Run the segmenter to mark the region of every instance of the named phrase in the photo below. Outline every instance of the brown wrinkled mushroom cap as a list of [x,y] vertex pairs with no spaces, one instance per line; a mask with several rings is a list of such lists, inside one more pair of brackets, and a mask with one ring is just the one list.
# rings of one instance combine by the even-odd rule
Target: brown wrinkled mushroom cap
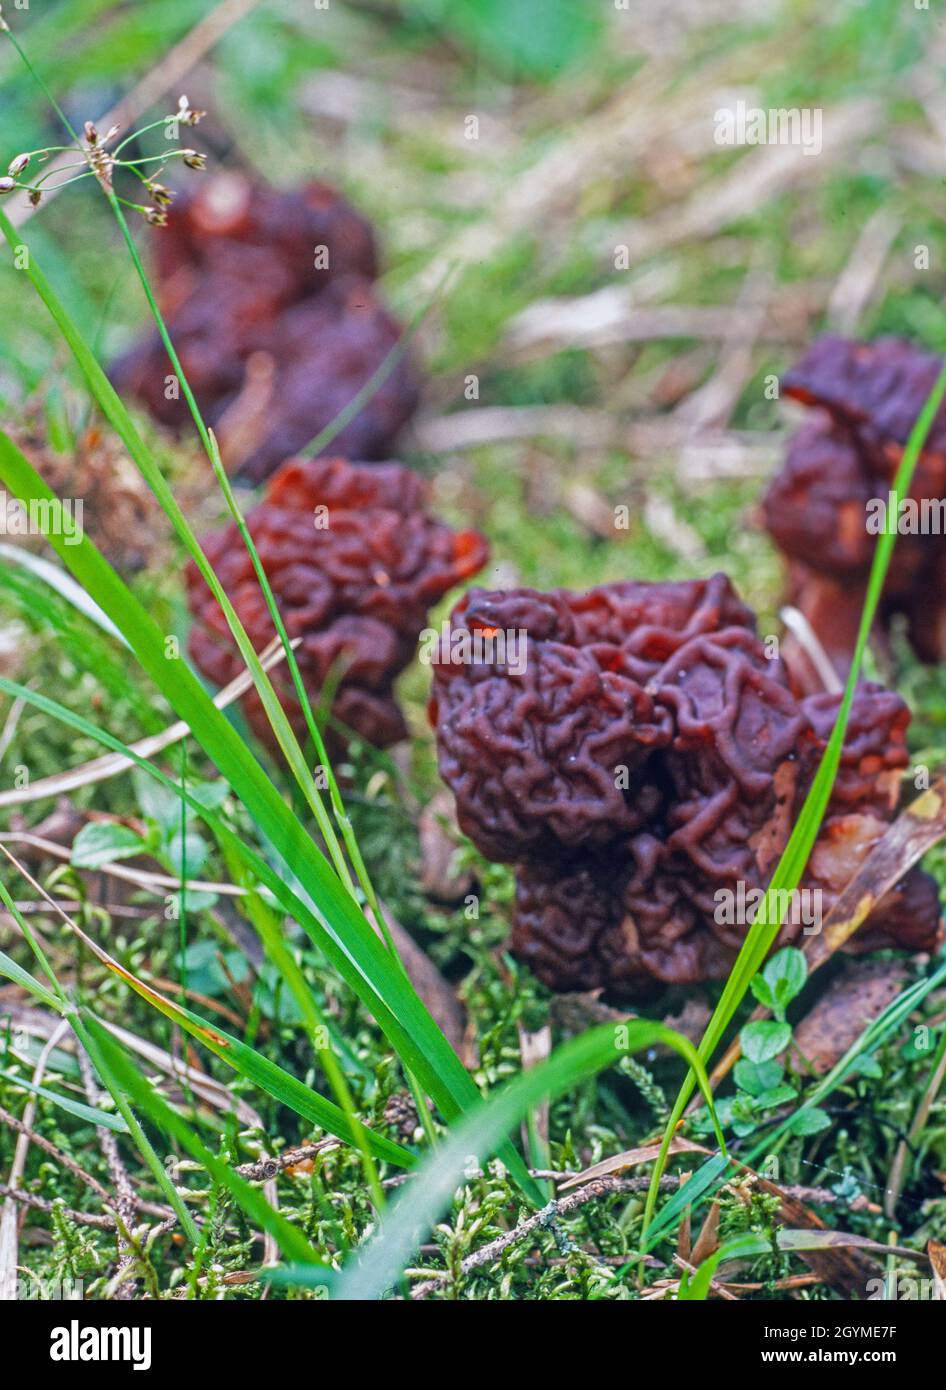
[[[175,348],[206,422],[215,429],[228,470],[258,483],[284,460],[308,445],[363,388],[400,341],[401,328],[384,307],[372,283],[378,269],[371,226],[333,189],[317,182],[283,193],[235,172],[214,177],[172,205],[167,226],[155,234],[159,296]],[[384,382],[331,444],[332,451],[366,460],[389,458],[397,434],[418,406],[419,392],[416,374],[406,353],[397,359]],[[187,428],[191,417],[181,391],[167,384],[174,372],[157,331],[151,331],[113,364],[111,375],[116,388],[138,398],[160,422],[173,429]]]
[[[864,342],[827,335],[817,340],[799,362],[782,379],[786,394],[802,403],[823,408],[834,422],[853,437],[860,451],[870,459],[871,470],[891,479],[904,447],[941,370],[943,360],[906,340],[889,337]],[[940,408],[926,441],[921,468],[931,482],[941,488],[946,479],[946,410]]]
[[[295,654],[313,708],[326,682],[339,679],[332,709],[337,720],[380,748],[403,738],[407,732],[393,693],[394,679],[412,660],[431,605],[486,563],[486,540],[474,531],[455,532],[429,515],[422,480],[401,464],[359,465],[340,458],[290,459],[271,477],[264,501],[245,518],[290,638],[303,639]],[[204,539],[203,547],[258,652],[276,635],[248,553],[234,524]],[[243,668],[223,614],[192,562],[186,572],[189,604],[194,617],[188,649],[196,665],[212,682],[223,686]],[[300,740],[307,728],[284,663],[275,668],[270,676]],[[260,738],[272,746],[272,732],[255,689],[243,699],[247,719]]]
[[[470,645],[468,661],[443,660],[435,666],[431,707],[442,774],[455,794],[460,825],[488,857],[517,865],[517,887],[512,948],[553,989],[607,989],[631,995],[653,980],[684,984],[726,973],[746,933],[746,923],[716,912],[720,889],[734,895],[764,889],[787,840],[837,713],[837,695],[801,701],[793,694],[780,661],[769,658],[754,632],[754,620],[722,574],[705,582],[606,585],[586,593],[471,590],[453,612],[451,633],[493,639],[494,647]],[[806,885],[822,890],[825,910],[882,834],[893,813],[909,715],[898,695],[865,684],[857,690],[836,785]],[[874,913],[858,943],[932,947],[939,935],[936,889],[915,869]],[[785,923],[783,941],[801,934],[801,921]]]
[[[155,261],[165,306],[171,311],[191,295],[208,273],[261,283],[274,304],[288,304],[306,296],[320,293],[332,279],[352,273],[373,280],[378,272],[375,238],[370,225],[337,191],[324,183],[310,182],[291,190],[278,190],[238,172],[225,171],[200,180],[176,196],[167,214],[167,225],[155,239]],[[316,266],[316,248],[326,247],[328,265]]]
[[[941,369],[941,360],[905,341],[885,337],[869,344],[828,336],[817,341],[782,381],[787,395],[815,409],[814,418],[793,436],[783,468],[770,485],[763,504],[767,528],[789,561],[790,601],[805,614],[835,666],[844,674],[849,666],[876,538],[868,528],[869,504],[876,498],[886,503],[895,472],[910,432]],[[879,608],[881,631],[895,614],[905,616],[909,638],[921,660],[938,661],[946,655],[946,538],[941,534],[899,535]],[[946,409],[940,407],[914,474],[909,496],[917,502],[941,500],[946,492]],[[813,683],[799,664],[798,683],[807,689]]]

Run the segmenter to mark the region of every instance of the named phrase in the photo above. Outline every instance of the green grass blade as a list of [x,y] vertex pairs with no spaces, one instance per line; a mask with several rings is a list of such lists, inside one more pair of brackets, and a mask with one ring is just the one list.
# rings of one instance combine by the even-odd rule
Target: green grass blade
[[[325,952],[343,974],[348,957],[336,955],[333,938],[326,936],[319,921],[264,860],[257,855],[214,813],[184,791],[170,778],[124,744],[80,715],[61,706],[47,697],[0,677],[0,691],[24,701],[112,751],[121,753],[169,790],[180,795],[230,853],[239,859],[246,871],[270,890],[284,909],[307,930],[313,943]],[[393,964],[382,943],[375,937],[377,948],[383,961],[392,969]],[[380,1001],[376,1006],[383,1014],[383,1005]],[[0,893],[6,892],[0,882]],[[349,1138],[348,1131],[341,1137]]]
[[[248,554],[274,628],[282,644],[293,687],[320,765],[327,774],[330,799],[346,848],[377,927],[394,958],[402,965],[399,955],[361,855],[319,727],[314,716],[298,663],[264,568],[225,471],[214,433],[207,427],[145,271],[127,220],[112,189],[106,195],[121,231],[160,336],[179,381],[193,419],[229,509]],[[354,898],[355,889],[346,857],[313,775],[259,661],[254,662],[254,653],[233,609],[223,607],[232,631],[253,675],[282,751],[326,844],[336,872]],[[320,436],[327,443],[383,385],[446,282],[446,275],[429,302],[420,308],[410,328],[358,394]],[[434,1143],[435,1135],[427,1104],[414,1076],[408,1069],[407,1075],[429,1142]],[[369,1179],[379,1205],[383,1203],[382,1189],[367,1152],[363,1153]],[[176,527],[199,565],[201,558],[179,521]],[[343,1085],[340,1072],[335,1077]]]
[[[495,1150],[501,1136],[509,1133],[530,1108],[573,1087],[629,1054],[660,1044],[674,1048],[694,1070],[702,1092],[712,1112],[712,1099],[706,1074],[693,1045],[686,1038],[660,1024],[634,1020],[618,1028],[605,1024],[561,1046],[545,1063],[521,1073],[490,1096],[453,1128],[446,1140],[419,1167],[399,1199],[392,1204],[378,1230],[347,1267],[336,1292],[343,1299],[377,1299],[396,1283],[411,1257],[456,1190],[471,1156],[482,1159]],[[717,1138],[724,1149],[724,1141],[717,1125]]]
[[261,1193],[238,1175],[222,1160],[210,1152],[186,1123],[157,1093],[131,1064],[105,1028],[93,1017],[87,1016],[85,1023],[108,1070],[125,1093],[158,1128],[175,1139],[221,1186],[225,1187],[252,1220],[275,1238],[287,1256],[306,1265],[319,1264],[318,1254],[297,1228],[270,1206]]
[[[0,230],[12,248],[25,250],[24,271],[54,321],[86,379],[91,393],[151,488],[177,534],[223,612],[243,660],[249,670],[277,742],[296,781],[320,827],[326,819],[312,774],[278,697],[229,598],[219,582],[178,502],[122,401],[107,378],[96,357],[69,316],[53,288],[5,215],[0,211]],[[121,209],[116,207],[118,219],[169,352],[177,370],[213,467],[217,468],[218,459],[213,440],[204,425],[158,310]]]
[[77,1101],[69,1097],[10,1072],[0,1069],[0,1077],[14,1085],[41,1097],[75,1118],[94,1125],[104,1127],[117,1133],[128,1134],[128,1127],[121,1117]]
[[[54,1008],[67,1019],[80,1045],[84,1047],[100,1077],[111,1095],[132,1139],[157,1185],[180,1220],[183,1229],[192,1244],[198,1243],[199,1235],[195,1224],[124,1096],[114,1083],[94,1039],[86,1026],[78,1009],[65,993],[41,945],[0,878],[0,898],[16,921],[35,957],[50,980],[55,994]],[[8,851],[3,850],[7,859],[11,858]]]
[[[699,1046],[699,1056],[707,1064],[744,997],[751,980],[764,961],[780,929],[788,896],[799,884],[825,814],[841,756],[851,705],[895,544],[896,531],[885,531],[879,538],[874,554],[851,666],[834,727],[814,779],[763,900],[754,918]],[[921,452],[946,392],[946,369],[944,365],[912,429],[891,487],[893,515],[899,515],[900,502],[908,491]],[[695,1087],[692,1071],[685,1079],[666,1126],[645,1209],[645,1236],[656,1206],[659,1186],[672,1138]]]
[[[267,956],[287,985],[296,1002],[313,1048],[334,1092],[341,1099],[343,1112],[357,1121],[356,1110],[342,1065],[334,1049],[338,1039],[333,1034],[302,971],[283,936],[278,918],[258,892],[235,854],[217,838],[232,879],[247,889],[241,905],[262,943]],[[386,1205],[386,1199],[375,1170],[365,1162],[366,1174],[378,1211]],[[364,1160],[370,1153],[366,1127],[359,1125],[355,1132]]]
[[89,598],[83,589],[61,568],[25,549],[6,543],[0,543],[0,558],[20,566],[44,582],[84,616],[94,623],[104,632],[126,646],[125,640],[107,617]]
[[[859,1056],[882,1045],[931,992],[946,983],[946,961],[939,968],[904,991],[865,1030],[834,1067],[817,1084],[806,1100],[804,1108],[822,1104],[842,1083]],[[664,1205],[650,1227],[645,1250],[652,1248],[664,1233],[672,1229],[687,1207],[694,1208],[729,1175],[730,1161],[722,1156],[716,1155],[704,1163]],[[762,1138],[741,1160],[750,1168],[779,1148],[790,1137],[794,1112],[773,1131],[767,1130]]]
[[[118,963],[78,926],[70,922],[72,929],[99,961],[168,1018],[196,1037],[215,1054],[302,1116],[348,1142],[367,1147],[380,1158],[402,1167],[412,1166],[416,1159],[411,1152],[373,1133],[344,1110],[334,1105],[248,1046],[152,988]],[[118,740],[102,736],[95,726],[81,716],[62,710],[62,722],[90,737],[97,738],[115,751],[123,751],[170,790],[178,791],[176,784],[134,754]],[[47,713],[57,713],[54,703],[34,692],[30,702]],[[204,817],[212,831],[224,838],[222,823],[209,811]],[[200,814],[206,810],[185,792],[182,801]],[[0,689],[7,690],[7,683],[0,677]],[[229,830],[230,848],[236,839]]]
[[5,953],[0,950],[0,974],[30,993],[36,999],[47,1007],[60,1011],[60,1004],[56,997],[42,985],[27,971]]
[[[78,544],[66,546],[60,536],[48,538],[68,568],[124,635],[142,667],[181,718],[285,863],[290,865],[315,907],[312,912],[258,856],[252,857],[253,870],[303,926],[374,1017],[403,1061],[450,1121],[479,1098],[475,1085],[417,994],[364,915],[244,743],[179,655],[169,658],[164,637],[151,617],[85,535]],[[0,432],[0,476],[10,490],[24,502],[36,497],[52,501],[53,494],[15,445]],[[507,1143],[502,1156],[519,1183],[536,1203],[541,1197],[518,1153]],[[231,831],[227,841],[246,849]],[[186,795],[175,783],[169,783],[177,795]],[[93,725],[83,729],[98,738]],[[23,692],[31,700],[36,692]]]
[[[707,1298],[712,1280],[720,1264],[728,1260],[770,1254],[772,1250],[772,1237],[767,1234],[745,1232],[726,1241],[698,1267],[697,1271],[685,1282],[681,1282],[679,1297],[680,1301],[701,1301]],[[837,1235],[834,1231],[778,1229],[774,1233],[774,1240],[779,1249],[786,1252],[820,1250],[838,1248],[839,1243]],[[882,1251],[887,1248],[874,1241],[857,1242],[860,1247]]]
[[234,1036],[211,1024],[189,1009],[150,987],[90,943],[98,958],[159,1012],[199,1041],[210,1051],[255,1085],[311,1123],[359,1148],[366,1147],[378,1158],[401,1167],[412,1167],[416,1161],[415,1156],[402,1146],[376,1134],[340,1108],[334,1105],[281,1067]]

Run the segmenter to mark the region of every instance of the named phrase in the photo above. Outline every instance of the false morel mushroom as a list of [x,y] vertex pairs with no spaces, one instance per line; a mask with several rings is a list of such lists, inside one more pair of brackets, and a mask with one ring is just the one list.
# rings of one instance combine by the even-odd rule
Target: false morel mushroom
[[[400,464],[357,465],[340,458],[290,459],[270,478],[264,499],[245,519],[290,639],[301,638],[295,657],[313,709],[325,687],[333,687],[332,715],[338,724],[381,748],[405,736],[406,727],[393,693],[394,680],[416,654],[429,609],[450,589],[479,570],[487,558],[486,540],[474,531],[457,532],[428,514],[423,480]],[[204,539],[204,550],[258,652],[277,635],[248,552],[234,524]],[[224,686],[244,668],[223,613],[192,562],[186,573],[189,602],[194,618],[188,649],[196,665],[211,681]],[[271,678],[299,738],[306,738],[306,723],[284,663],[273,670]],[[255,688],[243,698],[249,725],[272,746],[271,728]]]
[[[206,422],[215,429],[228,469],[254,482],[262,481],[285,459],[306,447],[369,382],[397,345],[402,329],[382,305],[372,282],[377,273],[376,248],[370,225],[336,192],[320,182],[282,193],[235,173],[225,173],[172,203],[167,226],[155,234],[159,298],[180,362]],[[371,396],[330,444],[333,452],[370,461],[390,457],[397,433],[417,408],[418,385],[410,360],[403,353]],[[189,410],[158,333],[150,332],[113,365],[112,378],[117,388],[137,398],[165,425],[179,430],[189,423]]]
[[[487,857],[515,865],[517,882],[512,948],[550,987],[634,993],[653,980],[684,984],[726,973],[744,937],[751,914],[743,907],[770,879],[825,745],[839,700],[834,694],[800,699],[791,690],[783,664],[756,635],[754,619],[723,575],[693,582],[608,584],[584,593],[471,590],[456,607],[435,668],[431,708],[442,775],[454,792],[460,826]],[[857,691],[837,782],[805,885],[824,912],[882,834],[893,815],[900,772],[907,760],[904,734],[909,715],[899,696],[864,684]],[[910,871],[899,893],[887,895],[854,943],[931,947],[940,932],[936,886],[919,870]],[[798,913],[787,920],[782,940],[799,937],[805,922]]]
[[[946,546],[942,526],[923,523],[923,508],[941,523],[946,514],[946,410],[939,409],[917,466],[903,516],[890,514],[890,489],[909,434],[942,367],[941,360],[907,342],[890,338],[865,343],[828,336],[816,342],[783,380],[784,392],[816,413],[791,439],[784,467],[771,484],[763,503],[767,527],[789,562],[790,601],[807,617],[831,660],[842,674],[847,671],[856,636],[877,534],[895,525],[899,533],[879,609],[880,626],[885,630],[895,615],[902,615],[911,644],[922,661],[937,662],[946,657]],[[799,682],[809,688],[814,684],[798,664]]]

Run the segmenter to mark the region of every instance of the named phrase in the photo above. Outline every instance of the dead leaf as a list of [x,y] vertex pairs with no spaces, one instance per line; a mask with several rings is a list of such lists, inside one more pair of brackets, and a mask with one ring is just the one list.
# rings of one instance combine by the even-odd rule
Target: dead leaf
[[[840,1291],[848,1298],[865,1299],[869,1281],[883,1276],[883,1268],[863,1250],[855,1247],[861,1243],[861,1238],[853,1238],[847,1242],[835,1241],[831,1247],[816,1251],[799,1251],[800,1258],[827,1284]],[[767,1180],[759,1179],[760,1188],[781,1199],[780,1217],[786,1225],[796,1228],[818,1231],[833,1236],[840,1236],[844,1233],[829,1232],[819,1217],[798,1200]]]
[[664,1026],[680,1033],[697,1047],[701,1041],[712,1013],[709,1003],[702,999],[692,998],[685,1001],[678,1015],[668,1014],[663,1020]]
[[457,839],[450,831],[456,827],[452,795],[444,790],[436,794],[419,815],[417,823],[421,855],[421,884],[425,895],[439,902],[448,903],[458,902],[473,888],[473,876],[468,872],[459,874],[455,868],[458,846]]
[[825,919],[821,933],[808,938],[805,948],[810,970],[814,970],[846,943],[875,907],[927,850],[946,836],[946,780],[940,778],[905,808],[876,844],[858,871],[842,891]]
[[822,1075],[829,1071],[863,1032],[865,1026],[879,1015],[900,992],[908,975],[906,967],[899,961],[851,961],[844,964],[842,971],[795,1030],[794,1037],[799,1050],[817,1075]]
[[[656,1160],[662,1145],[658,1142],[637,1149],[626,1151],[603,1160],[562,1183],[559,1191],[582,1184],[594,1178],[610,1175],[635,1166]],[[669,1155],[687,1152],[695,1152],[708,1155],[712,1152],[703,1146],[682,1138],[673,1137],[669,1149]]]
[[603,1023],[623,1023],[631,1020],[635,1015],[624,1010],[616,1009],[600,1001],[602,992],[600,988],[592,991],[564,993],[555,996],[551,1002],[551,1018],[556,1027],[567,1033],[580,1033],[592,1026]]
[[946,1301],[946,1245],[930,1239],[927,1246],[927,1252],[934,1275],[934,1300],[941,1301]]
[[718,1201],[714,1201],[704,1222],[692,1253],[692,1263],[697,1266],[718,1248],[719,1241],[718,1237],[721,1209]]
[[[938,778],[933,785],[907,806],[878,842],[834,902],[822,925],[821,934],[807,938],[804,948],[811,974],[846,943],[862,924],[874,908],[926,851],[946,836],[946,779]],[[715,1089],[742,1055],[737,1037],[710,1074],[710,1086]],[[768,1011],[760,1007],[752,1013],[752,1022],[768,1017]],[[697,1096],[691,1101],[687,1114],[698,1108],[702,1099]]]
[[[550,1026],[546,1025],[534,1032],[529,1032],[520,1026],[518,1030],[519,1034],[521,1058],[523,1071],[530,1070],[548,1059],[552,1048],[552,1031]],[[534,1107],[533,1115],[536,1134],[542,1143],[547,1145],[549,1136],[549,1104],[547,1100]],[[528,1138],[523,1124],[524,1142],[528,1152]]]

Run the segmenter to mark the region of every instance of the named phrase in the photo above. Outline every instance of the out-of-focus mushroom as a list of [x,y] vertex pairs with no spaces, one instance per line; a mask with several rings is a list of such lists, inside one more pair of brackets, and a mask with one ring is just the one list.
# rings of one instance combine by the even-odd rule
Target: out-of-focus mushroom
[[[791,439],[785,464],[768,489],[763,506],[767,528],[789,561],[789,599],[807,618],[832,662],[843,675],[849,666],[878,531],[898,522],[888,512],[892,481],[906,441],[941,368],[941,359],[899,339],[880,339],[870,344],[828,336],[816,342],[782,381],[787,395],[815,409],[815,417]],[[879,610],[880,627],[885,630],[894,615],[903,615],[913,647],[923,661],[940,661],[946,655],[946,546],[941,526],[931,529],[923,523],[921,507],[940,504],[946,496],[946,409],[939,409],[914,474],[909,501],[917,506],[917,525],[908,516],[902,523]],[[793,674],[801,688],[815,688],[802,663],[792,662]],[[946,504],[938,512],[946,519]]]
[[257,294],[265,293],[274,306],[284,306],[322,291],[332,279],[353,274],[373,280],[377,274],[377,253],[372,226],[332,186],[314,181],[292,190],[278,190],[238,172],[226,171],[201,180],[176,197],[169,210],[167,225],[155,240],[155,261],[164,306],[171,313],[199,287],[207,275],[230,277],[254,286]]
[[[167,226],[155,234],[159,295],[177,354],[206,422],[216,430],[227,469],[257,483],[317,437],[363,388],[397,345],[402,329],[383,306],[372,282],[377,270],[374,240],[369,224],[335,190],[317,182],[283,193],[235,173],[221,174],[172,206]],[[389,458],[398,432],[414,412],[419,399],[418,380],[407,354],[399,355],[385,380],[331,444],[332,451],[366,460]],[[119,389],[141,400],[158,420],[174,430],[187,426],[190,413],[159,334],[152,330],[112,365],[112,380]]]

